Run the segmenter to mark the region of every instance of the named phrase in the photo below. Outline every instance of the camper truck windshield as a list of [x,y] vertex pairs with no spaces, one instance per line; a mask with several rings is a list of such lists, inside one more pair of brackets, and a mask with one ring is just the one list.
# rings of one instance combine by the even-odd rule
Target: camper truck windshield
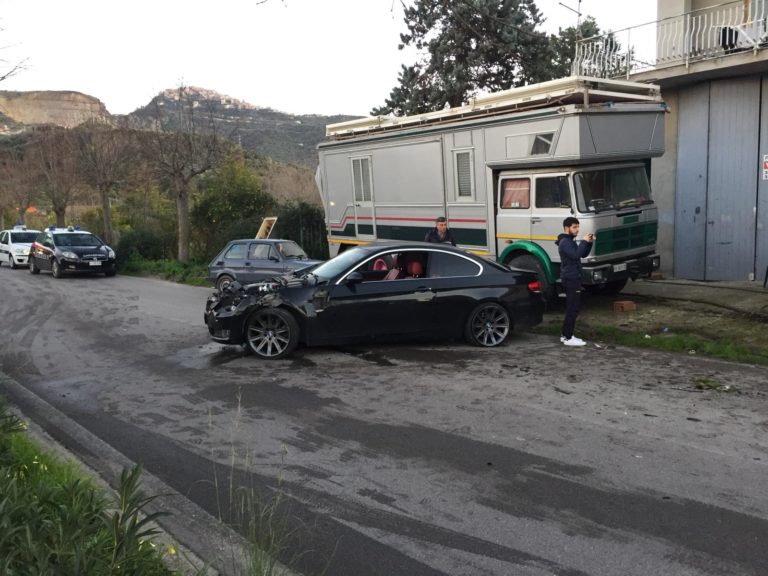
[[585,171],[574,174],[574,181],[579,211],[583,213],[592,212],[596,213],[608,210],[620,210],[634,208],[653,203],[644,166],[624,166],[615,168]]

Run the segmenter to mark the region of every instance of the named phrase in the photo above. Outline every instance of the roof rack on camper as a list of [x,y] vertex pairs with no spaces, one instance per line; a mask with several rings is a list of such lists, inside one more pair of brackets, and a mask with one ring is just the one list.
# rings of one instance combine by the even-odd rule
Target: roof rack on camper
[[394,130],[423,125],[437,124],[447,121],[484,115],[491,115],[551,106],[559,104],[573,104],[585,106],[615,102],[662,102],[659,86],[636,82],[580,76],[573,76],[565,78],[511,89],[478,97],[463,106],[416,115],[399,117],[389,116],[370,117],[326,125],[326,136],[332,139],[340,139],[366,133]]

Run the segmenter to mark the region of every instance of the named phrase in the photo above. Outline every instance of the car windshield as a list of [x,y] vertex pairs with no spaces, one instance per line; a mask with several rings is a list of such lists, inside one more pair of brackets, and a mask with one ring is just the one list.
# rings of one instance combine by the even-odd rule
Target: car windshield
[[102,245],[102,243],[98,238],[91,234],[85,233],[68,233],[64,234],[59,234],[55,235],[55,241],[57,246],[62,247],[98,247]]
[[354,248],[345,251],[332,259],[327,261],[312,269],[312,273],[316,276],[325,279],[330,279],[335,277],[343,272],[358,262],[366,256],[368,252],[360,248]]
[[30,243],[34,242],[37,236],[37,232],[11,232],[11,243]]
[[579,211],[583,213],[590,212],[596,213],[608,210],[620,210],[626,208],[634,208],[653,203],[645,169],[642,165],[617,168],[579,172],[574,175],[574,181]]
[[307,259],[308,257],[304,251],[299,245],[294,242],[283,242],[278,244],[278,246],[285,259],[293,258],[298,259]]

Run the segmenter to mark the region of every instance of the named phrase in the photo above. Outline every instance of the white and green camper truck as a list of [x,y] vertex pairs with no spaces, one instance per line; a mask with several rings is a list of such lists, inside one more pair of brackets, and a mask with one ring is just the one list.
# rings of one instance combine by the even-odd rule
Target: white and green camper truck
[[555,241],[565,217],[574,215],[581,221],[581,233],[593,232],[596,238],[593,250],[584,261],[584,285],[600,291],[617,292],[631,279],[658,269],[660,262],[656,249],[658,218],[649,185],[650,159],[663,154],[665,110],[658,86],[586,77],[571,77],[481,97],[464,106],[416,116],[366,118],[326,126],[326,141],[320,144],[317,183],[324,206],[331,257],[350,246],[378,239],[422,240],[438,216],[446,216],[458,246],[512,266],[537,270],[547,296],[554,296],[559,276],[559,258]]

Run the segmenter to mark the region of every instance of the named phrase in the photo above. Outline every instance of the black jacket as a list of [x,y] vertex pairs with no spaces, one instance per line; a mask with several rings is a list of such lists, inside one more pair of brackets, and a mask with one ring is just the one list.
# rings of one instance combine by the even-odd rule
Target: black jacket
[[426,234],[424,241],[434,243],[449,243],[456,247],[456,244],[450,229],[448,227],[446,230],[445,236],[441,239],[438,233],[437,228],[434,228]]
[[582,268],[581,259],[587,256],[590,252],[592,248],[592,242],[584,241],[577,242],[571,235],[565,233],[561,233],[556,242],[559,252],[561,264],[561,268],[560,275],[562,280],[577,279],[581,279]]

